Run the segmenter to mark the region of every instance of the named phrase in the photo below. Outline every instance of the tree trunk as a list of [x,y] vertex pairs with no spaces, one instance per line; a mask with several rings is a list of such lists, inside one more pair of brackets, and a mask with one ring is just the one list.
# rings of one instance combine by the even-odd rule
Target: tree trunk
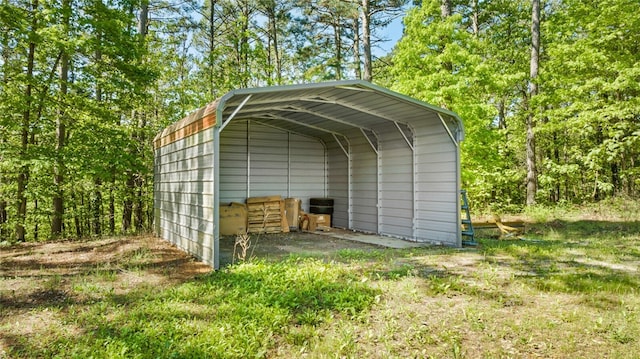
[[342,45],[341,28],[341,24],[337,23],[333,25],[334,32],[335,54],[335,80],[342,80]]
[[134,194],[134,186],[135,186],[133,174],[129,174],[127,177],[126,186],[126,190],[125,197],[123,205],[122,224],[122,232],[126,233],[130,230],[131,226],[133,210],[133,202],[132,198]]
[[215,99],[215,92],[214,79],[215,75],[214,64],[215,37],[215,7],[217,2],[214,0],[210,0],[209,29],[209,52],[208,56],[209,74],[209,90],[211,99]]
[[371,17],[370,0],[362,0],[362,39],[364,60],[364,64],[363,75],[362,79],[371,83],[373,79],[372,66],[371,39]]
[[[38,0],[33,0],[31,6],[32,23],[31,24],[29,48],[28,51],[26,81],[25,96],[25,108],[23,112],[21,131],[21,146],[19,154],[21,160],[25,160],[28,147],[32,99],[33,74],[35,58],[35,51],[36,47],[35,40],[35,36],[37,29],[37,24]],[[17,208],[16,241],[25,241],[25,224],[27,208],[26,187],[28,179],[28,168],[26,164],[21,164],[17,180]]]
[[111,235],[115,235],[115,198],[113,192],[114,183],[112,183],[110,188],[109,191],[109,231]]
[[102,235],[102,194],[101,189],[102,181],[98,178],[94,178],[94,193],[93,200],[91,204],[92,210],[92,224],[93,234],[98,236]]
[[450,16],[451,16],[452,10],[451,1],[449,0],[441,0],[441,15],[444,20]]
[[472,30],[473,34],[477,37],[479,34],[479,7],[478,0],[472,0]]
[[143,232],[144,224],[144,204],[143,197],[144,193],[143,188],[143,180],[141,176],[138,176],[136,180],[136,202],[134,208],[134,225],[137,233]]
[[355,77],[358,79],[363,79],[361,64],[360,51],[360,38],[359,34],[360,30],[360,22],[357,16],[353,20],[353,62],[355,73]]
[[535,142],[535,108],[531,108],[531,101],[538,93],[538,89],[537,80],[539,67],[540,41],[540,0],[532,0],[531,48],[530,68],[529,89],[529,103],[528,114],[526,124],[526,162],[527,166],[526,187],[526,204],[529,206],[536,204],[537,180],[536,153]]
[[73,211],[73,216],[77,239],[82,237],[82,222],[80,214],[77,207],[77,198],[74,192],[72,190],[71,197],[71,207]]
[[279,39],[277,31],[277,15],[274,1],[274,7],[272,10],[271,15],[272,19],[270,20],[271,26],[270,31],[272,35],[273,47],[273,53],[275,66],[276,84],[281,86],[282,82],[282,62],[279,51]]
[[7,236],[7,231],[5,227],[6,224],[8,219],[8,216],[6,208],[7,206],[7,202],[1,199],[0,204],[0,241],[4,241],[8,239]]
[[[61,50],[61,57],[59,77],[60,79],[60,99],[59,104],[60,108],[56,120],[56,162],[54,168],[54,184],[55,188],[53,198],[53,209],[51,229],[51,233],[53,237],[58,237],[63,234],[64,204],[64,194],[63,190],[65,169],[63,151],[65,145],[66,133],[66,98],[68,90],[69,56],[67,49],[63,47]],[[63,26],[65,30],[65,38],[68,34],[70,25],[70,0],[64,0],[62,4],[63,12]]]
[[[7,180],[4,173],[0,172],[0,241],[9,240],[9,232],[6,227],[8,219],[6,195],[2,188]],[[10,68],[9,59],[10,55],[9,42],[9,34],[2,33],[2,73],[3,76],[2,81],[5,87],[9,81],[9,72]],[[5,144],[6,140],[3,136],[0,140],[0,143]],[[3,0],[3,4],[7,4],[7,0]],[[0,162],[4,158],[0,156]]]

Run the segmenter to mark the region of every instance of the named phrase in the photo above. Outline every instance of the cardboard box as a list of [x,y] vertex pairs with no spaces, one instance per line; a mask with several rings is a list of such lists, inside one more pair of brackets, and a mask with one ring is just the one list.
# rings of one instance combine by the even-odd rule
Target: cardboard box
[[285,198],[285,208],[286,218],[289,228],[296,230],[299,226],[299,219],[301,211],[301,200],[297,198]]
[[330,229],[330,215],[326,214],[306,214],[309,220],[308,230],[312,232],[318,230],[325,230],[325,231]]
[[226,204],[227,205],[220,204],[220,235],[236,235],[240,233],[247,233],[248,212],[246,207],[243,203],[234,203]]

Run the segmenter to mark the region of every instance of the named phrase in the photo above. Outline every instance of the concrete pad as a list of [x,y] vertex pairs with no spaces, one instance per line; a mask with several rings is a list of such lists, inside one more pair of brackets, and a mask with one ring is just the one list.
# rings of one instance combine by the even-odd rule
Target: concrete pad
[[316,234],[324,235],[339,239],[348,240],[391,248],[398,249],[412,248],[427,247],[433,245],[429,243],[413,242],[410,241],[392,237],[365,233],[332,228],[331,231],[323,232],[313,232]]

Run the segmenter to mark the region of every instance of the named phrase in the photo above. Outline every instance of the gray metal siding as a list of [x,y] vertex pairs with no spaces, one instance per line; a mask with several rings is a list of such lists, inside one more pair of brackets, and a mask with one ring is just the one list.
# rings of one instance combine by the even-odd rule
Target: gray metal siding
[[155,222],[156,234],[174,244],[178,247],[191,253],[202,261],[213,264],[214,218],[213,211],[213,128],[195,134],[162,147],[155,150],[155,190],[154,194]]
[[349,161],[347,156],[335,140],[335,138],[327,141],[328,172],[327,176],[328,190],[328,196],[334,199],[334,212],[332,220],[334,227],[349,228]]
[[378,224],[377,195],[378,191],[377,184],[377,155],[363,135],[358,131],[349,136],[352,150],[350,168],[351,166],[351,183],[352,188],[350,201],[352,208],[352,229],[370,232],[378,232]]
[[458,238],[457,234],[460,226],[458,222],[459,203],[457,163],[456,153],[457,149],[438,118],[434,114],[432,119],[423,119],[412,124],[416,135],[415,146],[417,163],[416,164],[417,215],[416,222],[416,236],[419,240],[440,243],[454,246],[458,244]]
[[413,238],[413,219],[414,215],[413,206],[413,152],[398,130],[393,126],[383,133],[381,143],[381,187],[380,194],[381,200],[380,233],[405,238]]
[[288,185],[288,147],[287,145],[288,137],[286,132],[269,127],[257,125],[250,122],[249,141],[250,177],[249,196],[264,196],[278,194],[283,195],[287,193]]
[[308,210],[308,198],[313,197],[321,197],[325,195],[325,166],[325,148],[320,140],[291,133],[271,127],[248,121],[232,121],[222,132],[220,136],[220,202],[244,202],[247,197],[273,195],[300,198],[303,204],[303,209]]
[[220,170],[219,168],[220,177],[219,181],[220,199],[220,203],[239,202],[243,203],[247,196],[247,177],[248,173],[247,158],[247,130],[248,122],[232,122],[220,133]]
[[308,211],[309,197],[326,197],[326,175],[325,146],[319,140],[294,134],[289,134],[290,164],[289,192],[286,196],[301,199],[303,210]]

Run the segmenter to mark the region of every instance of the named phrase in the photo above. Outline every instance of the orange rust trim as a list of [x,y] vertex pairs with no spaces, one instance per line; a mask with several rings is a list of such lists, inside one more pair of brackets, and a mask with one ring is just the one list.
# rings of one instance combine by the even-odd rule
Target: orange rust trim
[[154,148],[157,149],[195,134],[215,126],[216,120],[215,112],[213,112],[190,123],[189,123],[170,132],[166,130],[154,139]]

